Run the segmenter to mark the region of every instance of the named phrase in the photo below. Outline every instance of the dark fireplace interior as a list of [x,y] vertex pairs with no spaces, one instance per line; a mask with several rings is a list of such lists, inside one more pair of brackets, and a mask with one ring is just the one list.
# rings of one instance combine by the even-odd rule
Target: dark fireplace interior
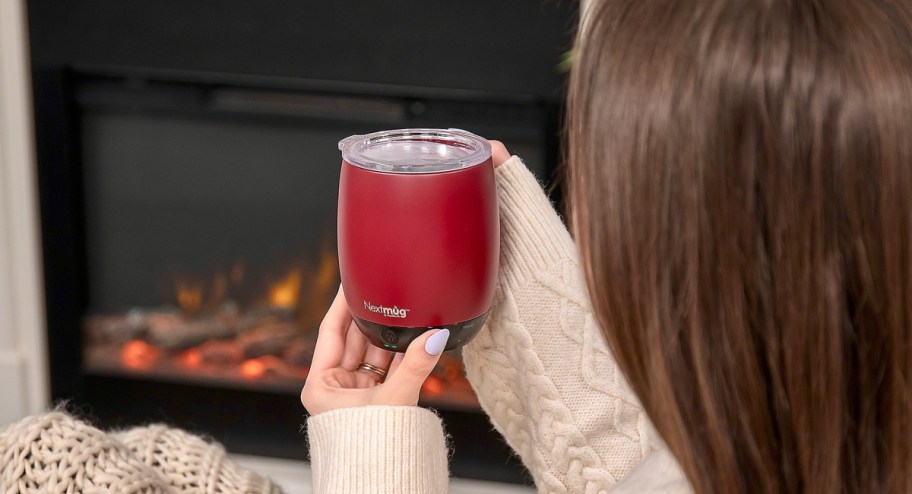
[[[340,157],[335,143],[349,135],[403,127],[457,127],[503,141],[545,182],[555,174],[563,74],[557,69],[569,40],[575,10],[566,4],[527,2],[484,3],[394,2],[343,11],[331,5],[285,2],[266,5],[244,2],[122,3],[109,1],[56,3],[38,0],[29,4],[53,396],[108,427],[159,420],[213,436],[235,452],[305,459],[304,411],[297,399],[312,356],[317,327],[339,284],[335,240],[335,214]],[[438,409],[454,442],[453,475],[523,483],[529,478],[488,423],[465,376],[458,352],[448,352],[422,388],[421,404]]]

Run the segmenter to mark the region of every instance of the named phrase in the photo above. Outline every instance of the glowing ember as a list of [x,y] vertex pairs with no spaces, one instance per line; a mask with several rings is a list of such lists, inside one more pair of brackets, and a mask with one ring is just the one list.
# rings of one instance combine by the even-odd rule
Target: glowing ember
[[243,362],[240,367],[240,372],[242,376],[248,379],[256,379],[261,377],[265,374],[266,368],[265,364],[258,359],[250,359]]
[[196,348],[192,348],[182,353],[179,358],[182,365],[189,369],[197,369],[201,366],[202,362],[202,355],[200,350]]
[[133,340],[123,345],[121,352],[121,360],[126,367],[136,369],[143,369],[151,367],[158,358],[159,350],[153,346],[143,341],[137,340]]
[[294,269],[283,279],[275,283],[271,286],[269,296],[270,304],[275,307],[287,308],[291,308],[295,307],[297,303],[301,285],[301,273],[299,269]]
[[438,395],[443,392],[446,386],[444,382],[439,378],[435,376],[431,375],[426,380],[423,384],[421,391],[429,396],[433,396]]

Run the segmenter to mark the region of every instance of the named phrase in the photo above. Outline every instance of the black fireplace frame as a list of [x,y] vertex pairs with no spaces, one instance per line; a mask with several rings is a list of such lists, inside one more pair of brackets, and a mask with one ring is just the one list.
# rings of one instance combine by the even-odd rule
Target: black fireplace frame
[[[142,81],[146,79],[228,84],[237,87],[358,94],[461,99],[535,106],[546,113],[546,142],[548,174],[557,170],[559,126],[564,77],[555,67],[568,47],[576,16],[576,7],[568,2],[461,2],[456,13],[451,2],[389,2],[379,11],[346,13],[363,23],[369,19],[382,26],[409,19],[405,14],[416,9],[430,16],[438,11],[452,11],[452,17],[438,16],[436,25],[424,26],[416,36],[435,32],[446,52],[442,59],[412,67],[407,60],[427,58],[427,47],[398,37],[384,38],[382,29],[330,31],[340,17],[330,2],[298,2],[284,0],[267,4],[242,0],[126,3],[113,0],[58,2],[45,0],[28,2],[49,352],[52,399],[64,402],[104,427],[118,427],[159,420],[215,437],[234,452],[307,459],[307,448],[300,428],[306,418],[297,396],[83,372],[81,358],[81,320],[87,309],[88,274],[79,121],[74,89],[84,75]],[[452,475],[508,482],[530,482],[529,476],[482,413],[439,410],[456,449],[450,465]],[[328,64],[326,57],[364,62],[362,34],[381,60],[367,59],[371,70]],[[308,29],[293,30],[283,19],[307,19]],[[243,49],[255,34],[258,50]],[[289,57],[288,46],[298,47],[297,57]],[[378,70],[386,56],[390,71]],[[271,22],[285,27],[273,30],[265,29]],[[459,65],[472,67],[473,71],[457,70]],[[322,46],[320,36],[333,39]],[[455,27],[446,21],[463,20]],[[129,397],[114,402],[110,396]],[[462,446],[469,437],[473,446]]]

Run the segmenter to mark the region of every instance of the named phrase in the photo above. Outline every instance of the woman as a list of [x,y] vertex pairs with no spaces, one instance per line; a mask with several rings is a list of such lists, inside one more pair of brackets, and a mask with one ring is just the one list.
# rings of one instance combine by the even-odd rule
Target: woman
[[[568,101],[567,166],[573,229],[580,255],[531,176],[516,158],[496,157],[503,232],[501,279],[490,324],[464,351],[468,375],[493,423],[522,458],[541,492],[901,492],[912,492],[912,388],[912,106],[912,6],[906,0],[606,0],[593,5],[578,37]],[[301,394],[313,416],[308,420],[316,488],[321,492],[443,492],[446,488],[446,451],[439,419],[413,405],[443,336],[427,335],[392,363],[388,380],[379,386],[355,367],[367,355],[339,299],[321,328],[316,367]]]

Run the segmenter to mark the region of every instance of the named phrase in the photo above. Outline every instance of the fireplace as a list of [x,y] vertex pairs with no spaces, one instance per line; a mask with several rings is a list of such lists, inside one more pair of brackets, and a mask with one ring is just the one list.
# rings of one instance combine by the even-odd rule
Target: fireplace
[[[308,372],[320,321],[339,284],[334,230],[339,158],[335,143],[349,133],[402,124],[411,113],[442,110],[449,102],[436,100],[417,103],[399,98],[358,96],[247,87],[224,83],[187,83],[145,74],[137,86],[136,74],[106,75],[79,73],[74,75],[76,109],[79,120],[87,262],[89,267],[88,310],[82,321],[82,366],[85,373],[184,382],[231,388],[269,389],[291,395],[298,393]],[[458,354],[447,354],[425,385],[423,399],[429,405],[461,410],[478,410],[477,402],[464,375]],[[534,145],[520,141],[515,143],[536,154]]]
[[[458,127],[505,141],[545,181],[556,167],[561,75],[556,67],[569,42],[572,13],[567,6],[505,1],[511,7],[480,4],[457,37],[442,4],[372,6],[363,12],[341,12],[331,6],[284,2],[280,8],[244,2],[184,2],[170,10],[155,2],[140,2],[128,7],[109,1],[60,4],[38,0],[29,5],[52,394],[108,427],[160,420],[213,436],[235,452],[306,459],[299,392],[308,371],[319,323],[338,287],[335,213],[340,157],[335,143],[348,135],[402,127]],[[529,479],[480,410],[457,353],[446,353],[422,389],[421,402],[440,412],[456,447],[451,469],[456,476],[518,482]],[[498,18],[512,25],[508,44],[494,45],[483,36],[496,32]],[[439,51],[429,51],[405,34],[409,31]],[[418,13],[428,23],[416,28],[411,21]],[[299,18],[307,27],[288,23]]]

